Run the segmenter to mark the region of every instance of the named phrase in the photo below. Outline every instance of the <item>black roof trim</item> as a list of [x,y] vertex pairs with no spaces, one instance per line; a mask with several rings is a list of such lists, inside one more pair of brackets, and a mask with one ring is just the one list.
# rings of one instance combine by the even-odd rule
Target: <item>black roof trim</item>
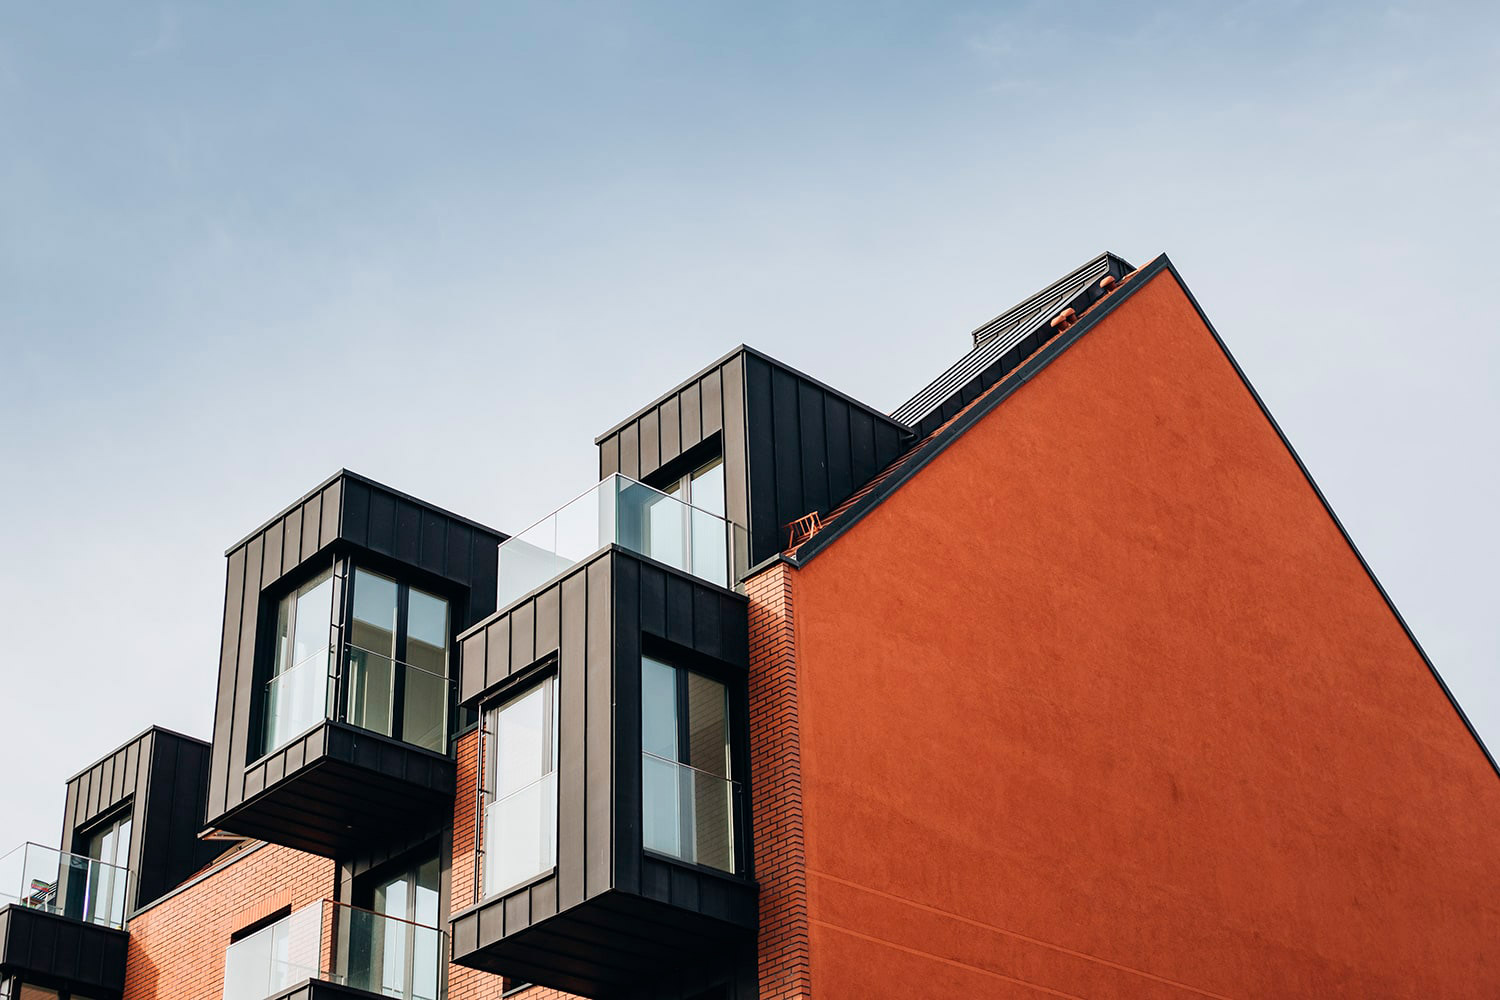
[[1500,766],[1343,524],[1316,481],[1167,255],[1163,253],[1136,273],[1133,278],[1016,370],[1016,377],[973,405],[921,444],[911,456],[827,528],[802,544],[795,553],[784,556],[786,562],[799,568],[842,535],[986,415],[1037,374],[1133,294],[1163,272],[1169,273],[1182,291],[1291,457],[1449,702],[1498,777]]
[[1110,295],[1066,331],[1025,361],[1003,382],[916,446],[905,458],[898,460],[898,466],[824,529],[805,542],[788,558],[792,565],[800,567],[829,545],[935,458],[965,432],[1031,379],[1053,360],[1164,268],[1166,259],[1164,254],[1142,269],[1118,291]]
[[372,487],[496,537],[503,541],[511,536],[494,528],[421,499],[349,470],[341,469],[326,478],[295,501],[287,505],[272,517],[225,550],[226,557],[245,545],[284,517],[341,478],[348,479]]
[[1018,353],[1024,358],[1035,348],[1026,344],[1040,330],[1046,333],[1048,322],[1069,305],[1080,313],[1107,293],[1097,285],[1107,274],[1119,280],[1135,268],[1117,255],[1105,251],[1010,308],[973,332],[974,346],[892,413],[896,418],[913,426],[919,435],[930,432],[978,394],[985,377],[998,365],[1003,368]]
[[94,768],[107,759],[134,744],[139,742],[152,733],[161,733],[185,741],[198,744],[205,748],[211,748],[211,742],[198,737],[191,736],[154,723],[130,739],[122,743],[114,749],[106,753],[65,780],[65,784],[70,783]]
[[595,438],[595,446],[600,444],[706,375],[736,356],[742,354],[755,357],[783,370],[868,413],[875,418],[894,427],[903,433],[910,432],[911,428],[900,420],[775,358],[747,345],[741,344],[675,386]]

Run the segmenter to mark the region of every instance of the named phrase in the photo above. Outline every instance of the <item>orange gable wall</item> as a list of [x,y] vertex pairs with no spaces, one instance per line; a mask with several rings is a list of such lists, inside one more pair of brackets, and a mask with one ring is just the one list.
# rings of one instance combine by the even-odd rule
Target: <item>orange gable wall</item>
[[1273,430],[1169,271],[1153,279],[794,577],[813,993],[826,997],[1500,997],[1500,782]]

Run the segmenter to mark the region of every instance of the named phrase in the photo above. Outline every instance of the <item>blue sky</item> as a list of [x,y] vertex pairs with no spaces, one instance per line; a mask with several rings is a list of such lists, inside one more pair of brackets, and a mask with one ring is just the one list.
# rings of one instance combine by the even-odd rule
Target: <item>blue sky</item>
[[0,610],[12,640],[0,668],[0,760],[6,761],[0,843],[57,838],[64,778],[153,722],[209,736],[226,546],[336,468],[348,467],[512,531],[586,487],[594,471],[592,436],[731,346],[745,341],[881,407],[894,407],[962,351],[971,328],[1103,248],[1139,262],[1169,252],[1482,733],[1500,747],[1499,478],[1500,348],[1488,311],[1500,163],[1500,9],[1490,3],[660,4],[5,4],[0,12]]

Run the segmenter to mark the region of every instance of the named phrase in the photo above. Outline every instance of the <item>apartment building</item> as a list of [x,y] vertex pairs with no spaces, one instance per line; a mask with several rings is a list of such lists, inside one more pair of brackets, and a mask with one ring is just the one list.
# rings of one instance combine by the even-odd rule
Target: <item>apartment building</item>
[[5,1000],[317,1000],[321,998],[721,1000],[888,997],[1500,997],[1500,789],[1496,765],[1167,257],[1138,268],[1104,253],[978,328],[958,359],[892,412],[878,410],[749,347],[738,347],[598,436],[599,481],[539,523],[513,535],[342,470],[228,548],[221,651],[211,743],[154,727],[68,781],[59,847],[25,845],[0,859],[0,993]]

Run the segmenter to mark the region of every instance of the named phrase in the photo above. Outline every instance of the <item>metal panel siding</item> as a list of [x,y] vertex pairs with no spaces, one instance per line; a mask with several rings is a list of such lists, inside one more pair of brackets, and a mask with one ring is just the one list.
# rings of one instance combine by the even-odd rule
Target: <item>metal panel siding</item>
[[620,457],[619,458],[620,466],[619,470],[622,475],[635,479],[640,479],[640,453],[638,428],[634,423],[620,430],[618,437]]
[[626,891],[634,891],[639,883],[642,827],[641,808],[641,705],[640,700],[641,618],[641,565],[636,559],[621,555],[612,561],[614,569],[613,678],[615,707],[614,762],[613,777],[614,829],[613,886]]
[[487,627],[485,671],[485,688],[498,683],[510,675],[510,619],[506,616]]
[[459,697],[461,701],[467,701],[479,695],[485,683],[485,647],[487,635],[486,630],[481,630],[464,639],[459,645],[460,654],[459,659]]
[[748,536],[750,510],[746,442],[746,356],[738,355],[726,361],[721,370],[722,406],[721,446],[725,463],[726,518],[737,527],[735,540],[736,579],[749,567]]
[[539,594],[534,602],[535,612],[535,637],[533,651],[533,657],[537,659],[554,654],[558,650],[560,642],[560,590],[555,586]]
[[658,410],[660,443],[659,464],[664,465],[675,459],[682,453],[680,408],[678,396],[672,396],[663,402]]
[[245,570],[245,549],[239,548],[227,557],[224,617],[221,635],[221,654],[215,716],[209,796],[209,812],[215,815],[223,812],[226,807],[231,774],[230,738],[237,685],[238,650]]
[[768,557],[783,546],[786,540],[781,535],[790,522],[808,513],[804,501],[800,448],[801,438],[799,425],[798,381],[792,374],[783,370],[773,369],[771,377],[772,395],[772,434],[774,451],[776,531],[775,545],[760,558]]
[[586,749],[585,835],[586,839],[585,896],[594,896],[609,889],[612,881],[611,802],[613,712],[612,667],[613,626],[611,560],[607,557],[593,561],[587,568],[586,705],[585,737]]
[[318,550],[321,533],[322,503],[321,492],[305,501],[302,510],[303,515],[299,561],[306,561]]
[[679,394],[680,434],[679,449],[685,450],[697,444],[703,439],[701,407],[700,383],[695,382],[683,388]]
[[371,490],[369,501],[369,516],[367,539],[367,547],[374,551],[388,555],[394,555],[395,549],[396,519],[396,501],[394,497],[381,491]]
[[283,548],[281,556],[281,574],[290,573],[300,561],[300,550],[302,523],[301,512],[299,508],[287,514],[283,517]]
[[[565,908],[582,902],[585,895],[585,872],[588,847],[585,815],[586,747],[582,739],[561,739],[559,760],[559,803],[558,906]],[[582,733],[585,729],[587,716],[587,571],[573,574],[560,582],[561,634],[559,656],[559,727],[562,734]]]
[[952,403],[973,384],[993,384],[994,378],[989,373],[1005,359],[1009,358],[1008,370],[1016,365],[1017,355],[1023,356],[1035,349],[1037,330],[1048,332],[1048,322],[1078,297],[1098,295],[1098,282],[1108,273],[1120,278],[1133,268],[1124,260],[1107,253],[1098,256],[1019,303],[973,332],[974,348],[891,414],[899,421],[919,427],[919,432],[925,435],[952,415],[959,408]]
[[[441,573],[448,578],[469,585],[473,582],[471,553],[474,541],[472,529],[460,523],[446,520],[442,550],[439,556]],[[461,630],[474,619],[455,609],[455,625]]]
[[777,517],[774,425],[770,366],[764,361],[753,357],[748,359],[745,368],[745,416],[748,450],[749,528],[752,548],[748,558],[751,564],[758,563],[780,549],[780,529]]
[[357,545],[369,548],[371,490],[367,485],[359,482],[347,482],[343,488],[344,496],[342,522],[339,532],[342,536]]
[[419,565],[421,525],[422,511],[413,504],[398,498],[395,503],[396,515],[396,531],[393,549],[393,553],[397,559],[409,565]]
[[531,664],[534,658],[535,620],[534,599],[521,604],[509,615],[511,648],[510,657],[510,673],[514,673],[523,669]]
[[852,469],[852,453],[849,429],[850,407],[835,396],[824,395],[824,410],[825,453],[827,457],[827,476],[830,505],[837,506],[854,493],[855,487]]
[[802,381],[799,386],[799,423],[801,463],[801,479],[803,486],[803,499],[799,506],[809,511],[827,512],[830,508],[827,467],[827,440],[824,421],[823,393],[818,387]]
[[439,575],[443,575],[446,561],[446,529],[447,519],[432,511],[423,511],[420,515],[420,540],[417,564],[422,568]]
[[600,454],[600,461],[599,476],[601,480],[620,471],[619,460],[619,441],[618,436],[613,436],[599,444]]
[[705,438],[724,427],[723,397],[725,393],[720,369],[705,374],[699,381],[701,400],[701,434]]
[[279,520],[266,529],[264,534],[263,563],[258,586],[262,588],[269,586],[281,575],[283,562],[283,522]]
[[652,410],[641,417],[638,422],[639,428],[639,446],[640,474],[637,478],[643,478],[650,475],[658,469],[661,463],[660,444],[660,421],[659,410]]
[[[236,670],[234,708],[230,730],[230,757],[231,777],[226,805],[231,808],[243,799],[243,785],[236,779],[250,755],[249,749],[251,734],[253,706],[258,703],[254,697],[255,667],[260,607],[260,592],[247,587],[243,596]],[[246,544],[246,580],[259,578],[262,542],[257,538]]]
[[333,482],[323,490],[321,502],[322,516],[319,535],[319,548],[330,546],[339,535],[342,525],[342,508],[341,504],[344,481],[342,478]]

